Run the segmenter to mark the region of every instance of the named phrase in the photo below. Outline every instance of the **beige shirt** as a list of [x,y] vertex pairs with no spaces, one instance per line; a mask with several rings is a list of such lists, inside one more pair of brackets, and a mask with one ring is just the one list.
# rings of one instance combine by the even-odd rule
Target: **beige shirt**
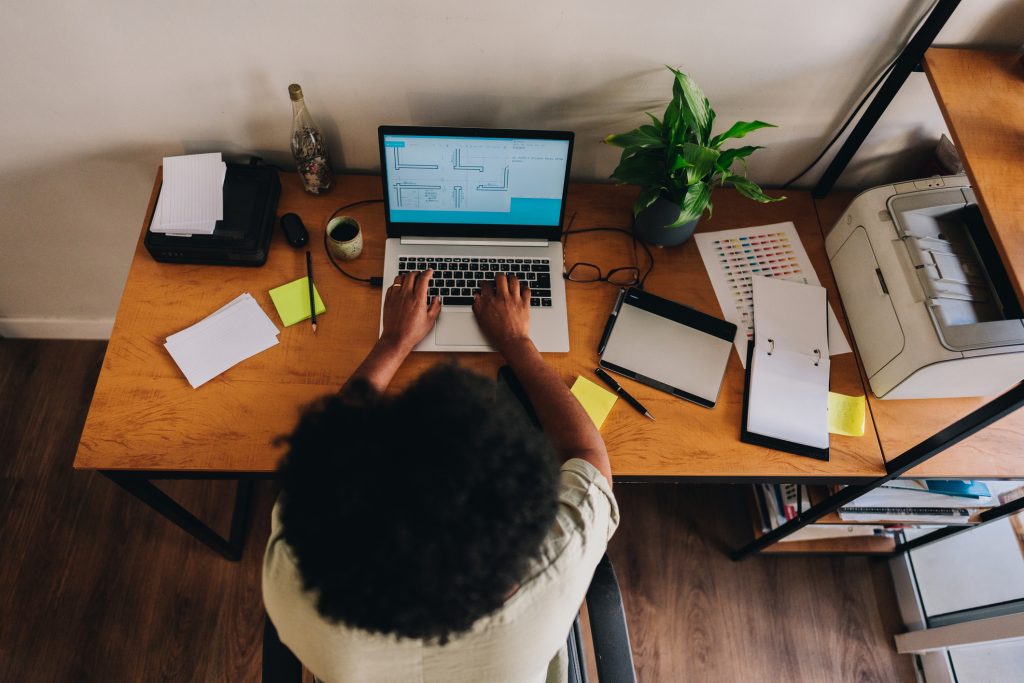
[[265,555],[262,582],[265,607],[282,640],[314,675],[326,683],[358,682],[445,683],[535,683],[565,678],[564,647],[572,622],[583,601],[595,569],[618,522],[618,507],[606,479],[589,462],[572,458],[561,467],[556,521],[529,573],[516,592],[499,610],[479,620],[471,630],[440,646],[413,639],[398,639],[328,622],[316,612],[314,596],[302,590],[301,578],[289,546],[283,541],[278,508],[273,513],[272,530]]

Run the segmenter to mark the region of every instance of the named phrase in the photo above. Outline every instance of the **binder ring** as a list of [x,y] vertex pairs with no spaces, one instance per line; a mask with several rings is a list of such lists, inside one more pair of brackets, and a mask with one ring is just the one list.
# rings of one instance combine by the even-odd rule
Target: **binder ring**
[[775,344],[773,339],[769,338],[768,341],[770,345],[770,347],[767,353],[769,356],[773,354]]
[[821,359],[821,354],[820,349],[814,349],[814,353],[815,353],[817,358],[814,364],[816,367],[820,365],[819,364]]

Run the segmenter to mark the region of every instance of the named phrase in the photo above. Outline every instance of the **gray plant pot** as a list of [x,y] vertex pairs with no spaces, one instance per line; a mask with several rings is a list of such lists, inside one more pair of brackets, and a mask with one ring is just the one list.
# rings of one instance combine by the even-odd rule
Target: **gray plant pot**
[[699,221],[699,218],[677,227],[670,228],[666,227],[674,222],[679,215],[680,206],[660,196],[656,201],[634,218],[633,225],[634,232],[639,239],[651,245],[667,247],[680,245],[691,237]]

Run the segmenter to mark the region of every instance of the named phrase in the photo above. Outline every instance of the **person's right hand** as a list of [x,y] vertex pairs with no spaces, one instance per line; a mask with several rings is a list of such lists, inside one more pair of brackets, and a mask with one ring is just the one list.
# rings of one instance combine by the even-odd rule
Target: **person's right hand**
[[496,275],[493,288],[485,283],[481,288],[481,292],[475,295],[472,309],[483,333],[494,347],[501,353],[511,343],[529,338],[530,290],[527,284],[514,276],[507,278],[505,274],[500,273]]

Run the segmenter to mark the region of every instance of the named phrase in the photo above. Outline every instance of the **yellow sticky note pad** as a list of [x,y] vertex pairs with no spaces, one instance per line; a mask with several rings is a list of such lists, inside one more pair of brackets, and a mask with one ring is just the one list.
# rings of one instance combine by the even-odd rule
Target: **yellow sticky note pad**
[[600,429],[617,399],[617,396],[585,378],[578,376],[570,391],[579,401],[597,428]]
[[866,401],[864,396],[850,396],[829,391],[828,398],[828,413],[829,433],[851,436],[863,436],[865,429]]
[[[307,276],[270,290],[269,294],[284,326],[289,326],[311,317]],[[326,308],[314,284],[314,297],[317,315],[325,314]]]

